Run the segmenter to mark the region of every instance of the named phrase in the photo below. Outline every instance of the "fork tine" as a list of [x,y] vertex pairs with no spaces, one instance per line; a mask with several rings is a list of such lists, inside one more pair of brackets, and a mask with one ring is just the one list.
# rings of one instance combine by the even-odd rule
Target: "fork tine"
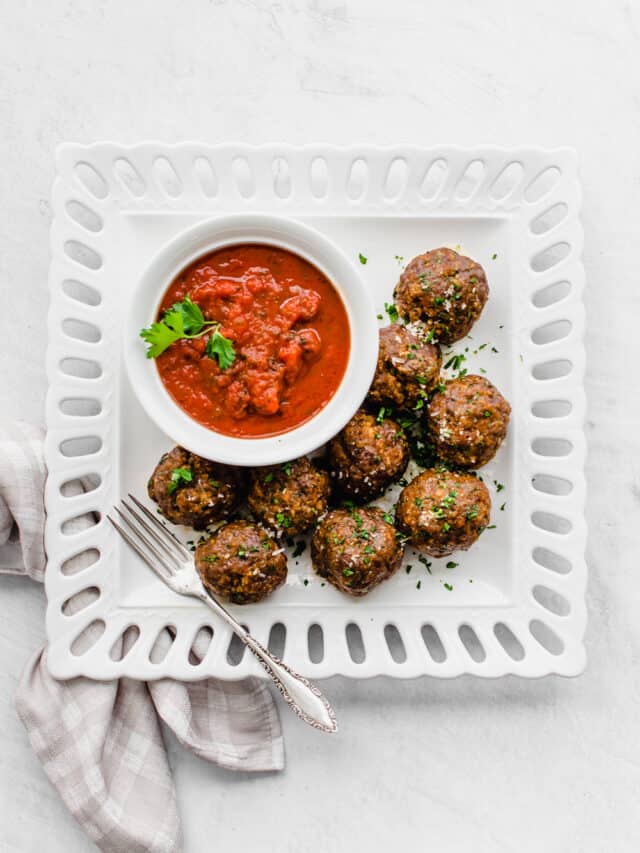
[[134,519],[123,513],[118,507],[114,507],[114,510],[135,536],[139,540],[143,543],[145,547],[155,558],[169,574],[173,575],[181,567],[173,557],[171,563],[167,557],[159,551],[153,543],[137,525]]
[[128,504],[126,500],[121,499],[121,502],[124,507],[149,534],[161,548],[172,560],[176,561],[180,564],[183,560],[181,554],[175,546],[172,540],[165,539],[155,530],[153,526],[148,523],[143,516],[138,513],[132,506]]
[[131,493],[128,493],[128,496],[151,523],[158,533],[166,534],[177,547],[181,555],[190,559],[192,555],[174,533]]
[[140,546],[136,540],[126,532],[126,531],[111,515],[107,514],[108,519],[119,534],[155,573],[160,576],[165,582],[168,576],[160,570],[156,564]]

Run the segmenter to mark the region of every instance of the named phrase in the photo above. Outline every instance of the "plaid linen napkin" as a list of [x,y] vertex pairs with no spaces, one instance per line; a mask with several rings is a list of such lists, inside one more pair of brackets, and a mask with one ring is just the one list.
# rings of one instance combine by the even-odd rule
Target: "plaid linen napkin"
[[[176,797],[161,730],[161,721],[168,725],[185,747],[205,759],[232,770],[255,771],[278,770],[284,767],[284,748],[278,713],[266,684],[253,677],[237,683],[209,679],[185,684],[166,679],[147,683],[124,679],[104,683],[83,678],[57,682],[48,674],[45,646],[29,661],[17,690],[16,707],[37,757],[68,808],[98,848],[108,853],[178,853],[183,849]],[[43,490],[46,473],[42,457],[42,431],[25,423],[0,420],[0,572],[25,574],[42,583],[45,571]],[[85,566],[80,554],[71,570],[80,572]],[[83,486],[77,482],[69,487],[81,491]]]

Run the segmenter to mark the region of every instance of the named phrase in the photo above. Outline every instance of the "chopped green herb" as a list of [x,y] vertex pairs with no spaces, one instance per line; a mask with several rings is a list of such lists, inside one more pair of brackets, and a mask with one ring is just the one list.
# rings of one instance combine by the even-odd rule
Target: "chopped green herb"
[[452,569],[457,567],[459,564],[453,561],[448,561],[446,564],[446,568],[448,569]]
[[271,482],[274,478],[274,474],[273,472],[269,472],[264,476],[263,481],[263,482],[267,484]]
[[306,577],[303,581],[304,586],[307,586],[309,583],[309,581]]
[[368,259],[361,253],[359,253],[358,257],[361,264],[364,265],[366,264]]
[[418,591],[421,587],[421,580],[418,580],[416,584],[416,589],[418,589]]
[[501,483],[496,480],[493,480],[494,484],[498,493],[505,489],[505,485]]
[[444,583],[444,588],[448,590],[448,591],[452,591],[453,590],[453,586],[452,585],[448,583]]
[[479,507],[474,504],[469,509],[466,514],[466,519],[471,520],[475,519],[479,513]]
[[505,510],[506,502],[502,504],[499,509],[501,510],[499,511],[503,511]]
[[394,521],[394,517],[392,513],[388,511],[384,513],[383,517],[384,521],[388,524],[393,525]]
[[451,356],[444,365],[444,369],[450,369],[454,371],[460,370],[463,362],[466,361],[466,356],[462,353]]
[[397,308],[394,303],[386,303],[385,301],[384,308],[391,322],[394,323],[398,321],[399,317],[399,313]]
[[497,257],[497,253],[493,253],[491,257],[492,260],[495,260]]
[[342,573],[345,577],[349,577],[353,575],[354,573],[353,569],[347,568],[342,569]]
[[411,573],[413,567],[412,564],[407,564],[406,569],[406,573],[409,574]]
[[276,514],[276,521],[280,527],[287,528],[291,526],[291,518],[280,512]]
[[168,484],[167,491],[169,495],[173,494],[179,487],[193,481],[193,474],[190,467],[177,467],[172,470],[170,483]]
[[424,555],[418,555],[418,560],[425,566],[426,570],[429,574],[432,574],[431,570],[432,562],[427,559]]

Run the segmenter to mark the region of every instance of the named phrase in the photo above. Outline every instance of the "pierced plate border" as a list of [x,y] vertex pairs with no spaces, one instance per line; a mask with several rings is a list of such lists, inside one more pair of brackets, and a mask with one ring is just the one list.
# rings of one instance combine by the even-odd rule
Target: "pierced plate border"
[[[236,666],[227,661],[230,630],[213,623],[214,637],[199,665],[188,660],[198,630],[210,622],[197,609],[182,608],[169,618],[163,609],[121,609],[109,574],[114,558],[114,535],[105,522],[105,513],[115,500],[114,471],[119,447],[117,382],[119,341],[118,317],[107,300],[110,253],[117,250],[110,225],[123,211],[194,210],[213,213],[257,209],[292,215],[383,214],[398,216],[489,213],[506,215],[517,223],[513,253],[519,268],[521,323],[518,346],[528,371],[521,398],[528,407],[559,400],[571,406],[568,413],[545,418],[528,417],[530,441],[568,441],[571,450],[561,458],[529,449],[520,462],[519,499],[528,516],[523,521],[524,562],[518,567],[528,593],[513,607],[355,607],[350,614],[285,607],[253,612],[248,627],[264,645],[274,624],[286,625],[286,663],[313,679],[338,674],[354,677],[431,675],[449,677],[468,673],[489,677],[513,674],[530,677],[579,674],[585,666],[585,547],[584,330],[581,201],[576,155],[571,149],[420,147],[242,145],[97,143],[93,145],[64,144],[58,148],[51,239],[46,461],[49,474],[46,489],[47,610],[48,666],[55,677],[196,679],[212,675],[230,680],[263,673],[248,653]],[[533,474],[561,477],[573,487],[568,495],[542,493],[531,488]],[[99,591],[96,599],[74,615],[62,613],[64,602],[91,586]],[[121,660],[113,660],[109,652],[130,625],[137,626],[141,635]],[[173,643],[161,663],[149,660],[156,639],[169,623],[175,627]],[[345,631],[349,623],[358,624],[367,656],[359,663],[351,657]],[[307,636],[311,624],[323,628],[324,656],[317,664],[309,658]],[[90,549],[99,556],[90,566],[75,574],[64,573],[65,561]],[[567,334],[540,345],[531,338],[536,330],[559,322],[568,326]],[[71,480],[88,477],[99,484],[87,493],[63,497],[61,486]],[[407,657],[395,661],[383,632],[389,624],[399,632]],[[536,308],[532,298],[561,281],[568,282],[569,292]],[[101,517],[91,528],[62,533],[69,520],[91,512]],[[64,409],[66,400],[92,400],[96,414],[80,416]],[[460,635],[465,626],[475,634],[485,657],[476,660]],[[568,373],[537,379],[533,371],[555,363],[569,365]],[[96,339],[82,340],[69,334],[69,323],[97,330]],[[81,654],[73,653],[74,640],[84,633],[92,633],[92,645]],[[90,436],[94,442],[79,455],[65,453],[64,448]],[[539,512],[555,520],[547,529],[534,525],[530,517]],[[87,361],[81,370],[64,367],[69,359]],[[546,560],[534,558],[534,549],[546,551]],[[551,266],[541,262],[551,252]]]

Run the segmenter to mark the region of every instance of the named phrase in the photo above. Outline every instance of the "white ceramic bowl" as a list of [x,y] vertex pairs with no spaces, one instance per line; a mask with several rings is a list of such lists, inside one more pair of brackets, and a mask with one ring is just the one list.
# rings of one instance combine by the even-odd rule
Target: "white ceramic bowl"
[[[293,459],[317,449],[342,429],[363,401],[374,375],[378,349],[378,328],[373,302],[357,269],[336,245],[319,232],[297,221],[264,214],[235,214],[206,220],[182,232],[157,253],[139,280],[132,295],[124,326],[124,359],[131,385],[144,409],[161,430],[182,446],[203,457],[228,464],[247,466],[275,464]],[[154,359],[148,359],[139,332],[154,320],[164,293],[177,274],[193,261],[214,250],[230,245],[247,243],[271,245],[289,250],[311,262],[327,276],[339,292],[347,311],[351,334],[350,354],[342,382],[327,405],[301,426],[281,435],[261,438],[238,438],[219,434],[197,423],[176,404],[161,382]]]

